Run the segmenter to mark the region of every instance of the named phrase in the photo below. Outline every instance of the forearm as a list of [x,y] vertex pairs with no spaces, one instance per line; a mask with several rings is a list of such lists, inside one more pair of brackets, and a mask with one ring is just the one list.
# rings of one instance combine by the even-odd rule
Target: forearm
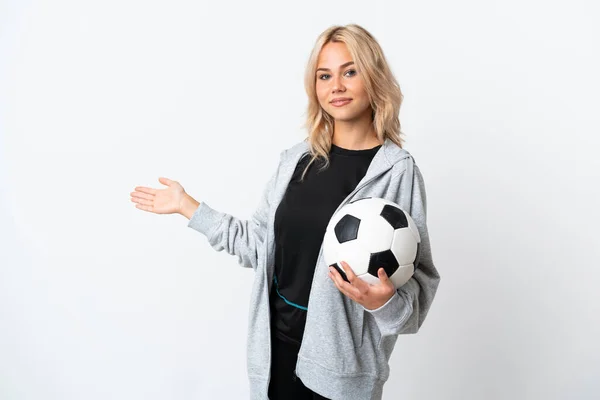
[[211,208],[206,202],[202,202],[192,214],[187,226],[206,236],[210,245],[217,251],[226,251],[229,255],[237,255],[239,264],[244,267],[256,269],[262,252],[258,250],[265,244],[267,227],[266,222],[268,207],[264,202],[257,210],[251,219],[240,219]]
[[200,204],[198,201],[197,201],[192,197],[186,193],[182,201],[179,213],[184,216],[189,220],[192,216]]

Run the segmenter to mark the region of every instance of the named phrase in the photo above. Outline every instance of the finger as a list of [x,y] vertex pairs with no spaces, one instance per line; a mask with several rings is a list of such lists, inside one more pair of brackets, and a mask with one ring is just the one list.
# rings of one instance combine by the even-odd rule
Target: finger
[[393,295],[393,293],[396,289],[393,283],[388,277],[387,273],[386,273],[384,268],[380,268],[378,272],[378,275],[381,282],[379,286],[383,287]]
[[137,191],[135,192],[131,192],[130,195],[135,198],[142,199],[150,200],[154,199],[154,197],[155,195]]
[[330,267],[330,273],[339,290],[350,297],[356,296],[360,294],[360,291],[356,287],[349,283],[343,280],[341,275],[332,267]]
[[378,275],[381,282],[383,283],[387,283],[389,280],[387,273],[386,273],[384,268],[380,268],[378,271]]
[[386,285],[387,286],[391,289],[395,290],[396,289],[394,284],[388,276],[384,268],[380,268],[380,270],[378,274],[382,285]]
[[334,270],[330,270],[329,272],[329,276],[332,280],[337,289],[343,294],[348,297],[354,300],[356,300],[355,299],[352,294],[347,291],[344,287],[342,287],[343,284],[348,285],[350,285],[349,284],[341,279],[341,277],[338,272]]
[[329,267],[328,275],[333,282],[336,287],[341,290],[339,286],[338,280],[339,272],[338,274],[336,270],[331,267]]
[[160,182],[168,186],[171,186],[174,182],[174,181],[169,179],[165,177],[159,177],[159,182]]
[[136,208],[146,211],[153,212],[153,208],[152,206],[148,206],[144,205],[136,204]]
[[353,284],[357,277],[353,270],[352,269],[349,264],[348,265],[345,261],[341,261],[342,266],[350,283]]
[[145,206],[153,206],[153,200],[148,200],[140,198],[132,198],[131,201],[139,204]]
[[348,277],[348,281],[354,286],[360,290],[358,291],[365,294],[368,290],[368,284],[357,276],[349,265],[344,261],[341,262],[344,268],[345,272]]
[[339,288],[339,281],[342,280],[343,282],[343,279],[341,275],[334,266],[331,266],[330,265],[328,274],[329,276]]
[[139,186],[137,187],[135,187],[135,191],[143,193],[151,194],[152,195],[156,194],[157,190],[152,188]]
[[339,267],[337,263],[335,263],[331,265],[342,278],[344,281],[349,282],[346,273],[343,269]]

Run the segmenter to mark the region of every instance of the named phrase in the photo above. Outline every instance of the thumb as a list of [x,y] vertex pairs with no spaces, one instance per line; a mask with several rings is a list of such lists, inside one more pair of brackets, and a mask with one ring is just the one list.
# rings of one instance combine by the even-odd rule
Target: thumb
[[159,177],[159,182],[160,182],[165,185],[170,186],[174,183],[173,181],[165,177]]
[[378,271],[378,275],[380,280],[382,283],[386,283],[389,279],[386,273],[384,268],[380,268]]

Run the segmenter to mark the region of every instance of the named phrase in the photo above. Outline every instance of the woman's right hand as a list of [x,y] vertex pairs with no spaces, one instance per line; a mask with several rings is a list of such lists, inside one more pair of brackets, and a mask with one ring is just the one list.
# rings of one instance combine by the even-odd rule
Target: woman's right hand
[[189,197],[179,182],[162,177],[158,181],[168,187],[164,189],[155,189],[141,186],[135,187],[135,191],[130,193],[132,202],[137,203],[136,207],[142,210],[158,214],[164,214],[181,213],[183,205],[186,200],[186,196]]

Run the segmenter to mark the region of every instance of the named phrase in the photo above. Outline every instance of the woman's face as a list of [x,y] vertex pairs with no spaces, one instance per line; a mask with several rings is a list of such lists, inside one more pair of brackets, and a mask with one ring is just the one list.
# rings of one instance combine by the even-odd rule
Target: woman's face
[[337,121],[355,121],[362,118],[371,118],[372,111],[368,95],[365,89],[363,79],[359,74],[345,43],[337,42],[329,42],[322,49],[317,60],[316,82],[315,86],[318,100],[322,108]]

